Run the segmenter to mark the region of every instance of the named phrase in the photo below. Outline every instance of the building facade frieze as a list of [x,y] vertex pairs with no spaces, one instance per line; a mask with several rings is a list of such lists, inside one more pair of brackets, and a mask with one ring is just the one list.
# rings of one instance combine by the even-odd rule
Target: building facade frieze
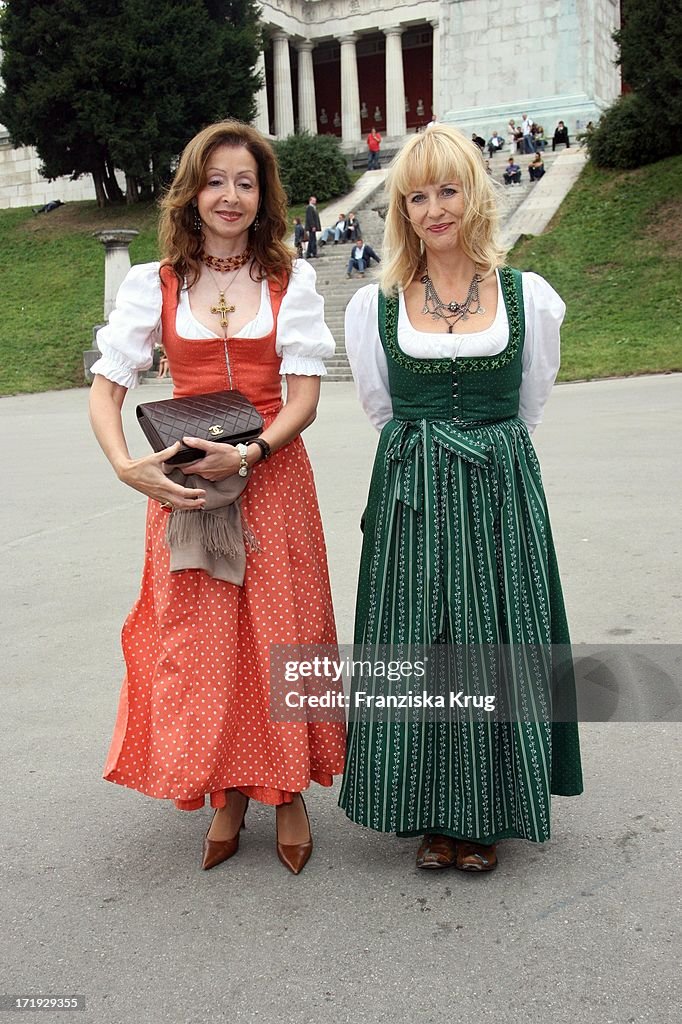
[[406,29],[439,18],[440,0],[406,0],[400,3],[393,0],[264,0],[261,4],[262,18],[266,33],[279,29],[288,33],[294,43],[297,38],[320,42],[329,41],[351,33],[366,34],[400,26]]

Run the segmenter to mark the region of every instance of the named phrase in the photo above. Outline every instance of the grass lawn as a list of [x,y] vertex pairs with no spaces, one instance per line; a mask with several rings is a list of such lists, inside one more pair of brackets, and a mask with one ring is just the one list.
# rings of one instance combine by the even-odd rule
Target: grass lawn
[[0,273],[3,284],[0,306],[0,395],[83,386],[82,352],[92,345],[92,327],[103,320],[104,248],[91,232],[114,226],[135,228],[141,232],[130,247],[132,262],[142,262],[156,258],[156,210],[150,205],[115,208],[99,211],[94,201],[68,204],[48,214],[34,215],[29,208],[0,211]]
[[547,278],[568,304],[562,335],[561,381],[682,370],[682,156],[629,172],[598,171],[589,164],[543,235],[521,239],[508,258],[511,266],[534,271]]
[[[673,158],[633,172],[599,172],[588,166],[544,236],[522,240],[510,256],[510,264],[545,275],[568,303],[568,311],[563,333],[562,380],[682,370],[682,289],[682,158]],[[82,351],[91,345],[93,325],[102,321],[104,249],[91,233],[112,226],[135,228],[141,232],[129,248],[133,264],[157,258],[154,205],[140,205],[99,210],[94,202],[70,203],[51,213],[34,216],[30,209],[0,210],[0,271],[3,285],[0,312],[0,395],[82,386]],[[292,223],[300,208],[291,208]]]

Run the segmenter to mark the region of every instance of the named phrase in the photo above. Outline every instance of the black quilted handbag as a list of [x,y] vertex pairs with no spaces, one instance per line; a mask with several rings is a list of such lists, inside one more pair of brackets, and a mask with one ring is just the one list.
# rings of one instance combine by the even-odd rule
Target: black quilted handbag
[[[263,428],[263,419],[251,402],[239,391],[230,390],[218,392],[140,404],[136,411],[140,425],[155,452],[162,451],[187,435],[221,443],[235,444],[248,441],[259,435]],[[198,449],[184,446],[165,464],[180,465],[201,458],[203,453]]]

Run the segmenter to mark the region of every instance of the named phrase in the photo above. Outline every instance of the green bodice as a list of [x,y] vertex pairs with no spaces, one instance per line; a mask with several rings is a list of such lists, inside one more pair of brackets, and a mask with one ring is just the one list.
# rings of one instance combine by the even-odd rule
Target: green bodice
[[387,359],[394,420],[449,420],[462,429],[518,416],[525,325],[521,273],[506,267],[499,270],[502,292],[509,323],[509,336],[507,346],[494,356],[430,359],[413,358],[402,351],[398,343],[398,298],[388,299],[379,291],[379,324],[381,340]]

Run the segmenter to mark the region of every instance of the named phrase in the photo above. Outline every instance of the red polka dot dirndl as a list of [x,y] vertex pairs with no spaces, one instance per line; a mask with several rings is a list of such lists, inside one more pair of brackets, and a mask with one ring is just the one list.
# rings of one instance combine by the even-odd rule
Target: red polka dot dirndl
[[[267,804],[283,804],[314,781],[326,786],[344,769],[345,723],[273,722],[270,715],[269,651],[271,643],[336,644],[336,636],[323,533],[311,467],[300,436],[265,462],[256,464],[242,499],[242,512],[260,550],[248,551],[244,587],[214,579],[199,569],[170,574],[165,532],[168,515],[155,500],[148,503],[145,558],[140,595],[124,625],[122,639],[126,668],[113,737],[103,778],[153,797],[172,799],[178,808],[192,810],[202,807],[208,794],[212,807],[224,806],[226,789],[234,788]],[[224,342],[214,339],[197,341],[180,338],[175,331],[177,293],[174,276],[162,268],[163,340],[178,397],[229,388]],[[281,291],[270,285],[275,328],[262,339],[228,339],[232,386],[246,394],[270,423],[281,406],[280,360],[274,348]]]

